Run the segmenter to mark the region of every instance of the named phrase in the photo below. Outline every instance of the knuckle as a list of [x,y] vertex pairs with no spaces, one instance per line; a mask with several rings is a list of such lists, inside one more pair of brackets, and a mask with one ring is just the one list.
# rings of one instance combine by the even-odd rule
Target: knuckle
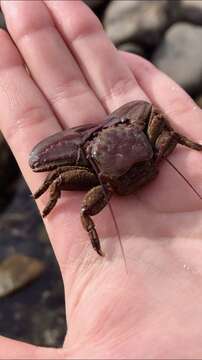
[[29,1],[25,4],[23,1],[16,2],[15,6],[9,6],[11,11],[8,12],[8,19],[7,24],[9,31],[14,39],[18,42],[25,37],[37,32],[54,26],[52,19],[42,2],[37,5],[37,9],[34,9],[34,5],[33,2]]
[[86,17],[80,18],[80,20],[75,23],[71,28],[69,34],[69,38],[71,43],[76,43],[76,42],[86,38],[90,38],[91,36],[95,37],[96,36],[103,31],[103,27],[101,23],[94,14],[88,14],[88,20]]
[[67,80],[63,82],[54,88],[54,92],[51,94],[50,95],[50,99],[51,103],[55,104],[60,103],[65,100],[78,97],[88,92],[88,89],[84,82],[81,81],[77,79],[67,79]]
[[12,122],[7,128],[6,133],[6,137],[10,142],[15,137],[21,132],[29,128],[37,126],[42,122],[48,120],[46,119],[51,117],[51,114],[48,114],[46,108],[40,105],[31,105],[25,109],[22,112],[22,110],[16,114],[15,113],[15,118]]
[[106,89],[106,92],[104,96],[102,96],[102,100],[106,105],[110,104],[113,99],[125,97],[129,95],[134,89],[135,85],[134,78],[130,76],[129,77],[119,78],[110,86]]

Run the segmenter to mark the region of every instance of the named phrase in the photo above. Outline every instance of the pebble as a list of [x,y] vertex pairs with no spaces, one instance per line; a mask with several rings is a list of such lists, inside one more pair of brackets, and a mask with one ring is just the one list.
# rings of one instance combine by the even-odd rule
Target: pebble
[[125,42],[134,41],[150,47],[158,43],[169,23],[168,12],[169,3],[165,0],[158,1],[158,0],[127,0],[123,1],[111,1],[105,12],[104,21],[104,26],[107,33],[115,45]]
[[200,95],[196,98],[196,102],[198,106],[202,108],[202,94]]
[[17,255],[12,255],[4,260],[0,264],[0,298],[4,297],[10,294],[23,287],[32,281],[40,276],[44,269],[44,264],[39,260],[34,258],[16,254]]
[[132,42],[127,42],[122,44],[121,44],[117,46],[119,50],[120,50],[136,54],[143,56],[144,56],[144,52],[143,48],[142,48],[138,45]]
[[105,4],[106,2],[107,4],[107,0],[84,0],[85,3],[93,10],[97,10],[97,8]]
[[1,11],[0,12],[0,28],[4,28],[5,30],[6,27],[4,17]]
[[201,44],[202,34],[202,27],[186,23],[177,23],[170,28],[166,33],[164,38],[153,54],[152,61],[156,66],[166,73],[185,89],[192,94],[202,88],[201,82],[202,70],[202,64],[201,60],[202,56],[202,48]]
[[1,132],[0,133],[0,213],[2,212],[7,204],[8,200],[12,195],[15,190],[15,181],[18,175],[18,168],[17,164],[9,147],[4,139],[4,138]]
[[202,1],[196,0],[182,0],[180,3],[180,9],[179,16],[182,22],[183,21],[191,22],[194,24],[202,25]]

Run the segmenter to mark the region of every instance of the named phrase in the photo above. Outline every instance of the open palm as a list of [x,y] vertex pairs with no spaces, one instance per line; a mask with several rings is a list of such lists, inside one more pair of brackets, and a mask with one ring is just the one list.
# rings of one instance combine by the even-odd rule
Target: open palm
[[[79,217],[80,204],[84,194],[77,192],[65,193],[45,222],[62,273],[67,301],[68,334],[62,349],[44,349],[0,337],[0,355],[4,358],[138,358],[200,358],[202,351],[201,333],[202,329],[202,231],[201,218],[202,202],[173,168],[165,161],[157,179],[133,196],[120,198],[114,197],[111,202],[119,226],[127,263],[127,273],[109,210],[105,210],[94,219],[106,257],[102,258],[97,255],[90,245],[88,237],[82,228]],[[5,31],[0,32],[1,53],[0,62],[0,78],[1,128],[13,151],[32,192],[36,190],[44,179],[44,174],[33,174],[28,165],[28,155],[35,144],[46,137],[67,127],[90,122],[99,122],[109,113],[129,101],[140,99],[151,101],[167,113],[174,128],[198,142],[202,133],[201,111],[183,90],[146,60],[135,55],[118,52],[108,39],[95,15],[81,1],[0,1],[12,40]],[[169,158],[198,191],[202,193],[201,168],[202,153],[179,146]],[[43,209],[48,199],[48,194],[44,194],[38,201],[39,210]]]

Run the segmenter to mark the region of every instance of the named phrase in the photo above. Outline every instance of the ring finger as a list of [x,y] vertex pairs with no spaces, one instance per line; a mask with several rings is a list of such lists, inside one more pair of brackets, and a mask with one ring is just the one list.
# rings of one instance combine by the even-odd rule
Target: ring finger
[[130,101],[137,99],[147,100],[147,97],[136,81],[132,72],[122,59],[119,53],[108,38],[97,18],[83,2],[72,0],[66,1],[44,1],[49,9],[58,28],[84,74],[88,82],[103,105],[107,112],[109,112]]
[[79,67],[55,26],[50,14],[45,4],[41,1],[1,1],[2,7],[4,12],[8,29],[12,37],[20,51],[34,79],[48,100],[61,124],[64,128],[68,125],[72,125],[76,123],[83,123],[101,120],[105,114],[104,109],[99,101],[89,86]]

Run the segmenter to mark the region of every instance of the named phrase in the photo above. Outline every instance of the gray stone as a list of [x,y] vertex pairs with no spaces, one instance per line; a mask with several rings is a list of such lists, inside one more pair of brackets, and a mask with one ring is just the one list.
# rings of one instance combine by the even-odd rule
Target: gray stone
[[166,73],[182,86],[186,90],[191,93],[199,92],[202,87],[201,81],[202,73],[202,48],[201,44],[202,34],[202,29],[201,27],[185,23],[179,23],[172,26],[167,32],[162,42],[153,54],[152,61],[156,66]]
[[120,50],[136,54],[143,56],[144,55],[144,51],[143,50],[140,46],[136,44],[131,42],[126,42],[128,43],[124,43],[117,46],[119,50]]
[[200,95],[195,99],[197,100],[195,100],[198,106],[202,108],[202,95]]
[[18,169],[17,164],[13,156],[9,147],[3,137],[3,136],[0,131],[0,215],[4,208],[8,203],[9,199],[13,194],[15,190],[15,181],[18,175]]
[[202,25],[202,1],[200,0],[182,0],[180,4],[180,12],[179,16],[181,20],[182,21],[186,21],[191,22],[194,24]]
[[[11,296],[0,299],[0,315],[1,329],[0,334],[7,337],[41,346],[62,346],[66,332],[66,326],[64,296],[64,288],[58,264],[47,236],[41,230],[43,223],[30,192],[24,180],[21,176],[17,182],[16,193],[5,210],[0,216],[0,242],[1,246],[0,257],[0,286],[8,289],[9,286],[23,285],[22,289]],[[30,258],[39,259],[45,266],[45,271],[42,272],[38,279],[30,282],[29,286],[25,286],[21,283],[26,280],[27,274],[22,274],[25,270],[30,272]],[[29,263],[22,259],[21,263],[11,260],[9,266],[8,261],[10,257],[17,254],[23,255],[29,258]],[[8,281],[7,271],[12,266],[11,280],[5,287],[5,274]],[[7,270],[5,268],[5,260],[7,263]],[[24,280],[21,276],[25,276]]]
[[91,7],[91,9],[95,10],[99,7],[108,2],[108,0],[84,0],[85,3],[90,7]]
[[35,258],[19,254],[17,254],[9,257],[0,263],[0,298],[12,293],[23,287],[34,280],[40,276],[44,269],[44,266],[43,262]]
[[4,28],[5,30],[6,27],[5,20],[3,15],[1,11],[0,12],[0,28]]
[[150,47],[157,44],[170,23],[169,14],[170,3],[165,0],[158,1],[158,0],[127,0],[123,1],[112,1],[106,9],[104,19],[104,26],[107,33],[113,42],[117,45],[125,42],[134,41]]

